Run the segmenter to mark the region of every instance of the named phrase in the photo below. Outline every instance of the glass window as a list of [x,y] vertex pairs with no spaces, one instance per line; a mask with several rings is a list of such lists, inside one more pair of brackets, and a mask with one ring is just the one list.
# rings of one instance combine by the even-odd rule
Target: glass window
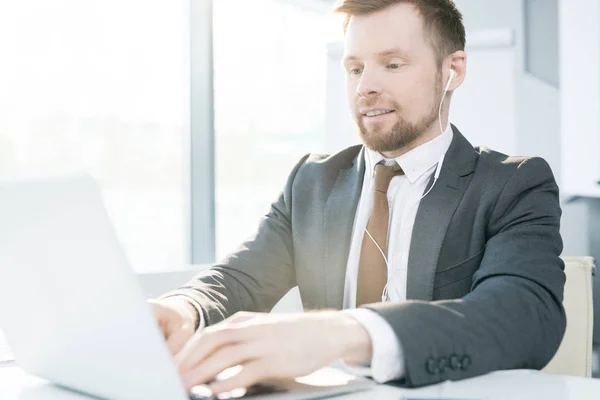
[[0,10],[0,51],[3,60],[0,66],[0,170],[4,173],[18,170],[59,168],[79,161],[86,165],[100,183],[109,213],[132,264],[139,273],[180,268],[186,260],[185,235],[184,182],[186,174],[184,151],[188,106],[189,46],[188,1],[105,0],[101,1],[57,0],[3,1]]
[[325,119],[327,58],[326,46],[331,28],[331,14],[275,0],[221,0],[214,2],[215,110],[216,176],[216,252],[218,260],[234,249],[257,228],[259,219],[265,214],[282,189],[292,168],[303,155],[310,152],[322,152],[325,145]]

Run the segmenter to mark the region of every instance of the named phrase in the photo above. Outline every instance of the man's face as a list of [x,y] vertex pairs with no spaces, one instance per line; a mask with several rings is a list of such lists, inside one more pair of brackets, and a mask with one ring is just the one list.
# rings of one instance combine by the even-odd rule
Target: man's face
[[399,4],[373,14],[353,17],[348,26],[345,42],[344,68],[346,72],[347,97],[360,131],[361,138],[366,146],[378,152],[393,152],[411,144],[426,132],[435,129],[438,116],[438,108],[443,89],[439,70],[432,47],[426,40],[420,15],[414,7],[408,4]]

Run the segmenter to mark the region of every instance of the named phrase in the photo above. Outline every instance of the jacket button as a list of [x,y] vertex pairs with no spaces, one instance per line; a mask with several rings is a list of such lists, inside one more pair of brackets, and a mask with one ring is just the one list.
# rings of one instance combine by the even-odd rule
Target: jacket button
[[448,359],[445,357],[441,357],[438,362],[438,367],[440,371],[440,372],[444,372],[447,368],[448,370]]
[[435,359],[431,358],[427,360],[426,365],[426,369],[429,374],[436,374],[438,371],[437,363]]
[[467,371],[470,367],[472,363],[470,357],[466,356],[465,356],[462,358],[461,365],[462,370]]
[[449,364],[451,369],[456,370],[462,367],[461,366],[461,365],[459,357],[456,355],[452,355],[449,360]]

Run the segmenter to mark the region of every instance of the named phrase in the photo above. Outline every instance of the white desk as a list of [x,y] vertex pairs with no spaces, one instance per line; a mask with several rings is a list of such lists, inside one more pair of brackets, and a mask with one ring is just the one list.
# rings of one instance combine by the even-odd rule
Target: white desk
[[[374,400],[387,399],[400,400],[402,396],[433,399],[440,398],[490,400],[596,400],[600,399],[600,380],[547,375],[536,371],[502,371],[472,379],[454,382],[446,382],[425,388],[408,390],[385,385],[378,386],[371,390],[356,394],[343,396],[344,399],[357,400]],[[91,400],[91,398],[55,387],[42,380],[25,374],[17,367],[0,368],[0,399],[5,400]]]

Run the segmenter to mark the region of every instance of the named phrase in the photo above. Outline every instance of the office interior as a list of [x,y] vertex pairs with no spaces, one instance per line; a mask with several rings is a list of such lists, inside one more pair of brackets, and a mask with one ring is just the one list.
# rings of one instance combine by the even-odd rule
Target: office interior
[[[148,297],[156,296],[185,282],[189,277],[227,255],[255,230],[259,220],[282,188],[293,165],[307,152],[330,153],[360,142],[345,100],[344,77],[340,62],[343,51],[342,19],[330,13],[334,0],[173,0],[169,1],[107,0],[100,2],[30,0],[0,3],[0,98],[0,173],[4,175],[67,169],[83,165],[100,184],[105,204],[124,250]],[[466,82],[453,96],[450,119],[474,145],[483,145],[507,154],[544,157],[550,164],[561,189],[563,256],[600,256],[600,6],[598,0],[454,0],[464,17],[467,34],[468,71]],[[594,376],[600,378],[600,276],[593,277],[594,299]],[[297,292],[293,289],[278,305],[274,311],[302,310]]]

